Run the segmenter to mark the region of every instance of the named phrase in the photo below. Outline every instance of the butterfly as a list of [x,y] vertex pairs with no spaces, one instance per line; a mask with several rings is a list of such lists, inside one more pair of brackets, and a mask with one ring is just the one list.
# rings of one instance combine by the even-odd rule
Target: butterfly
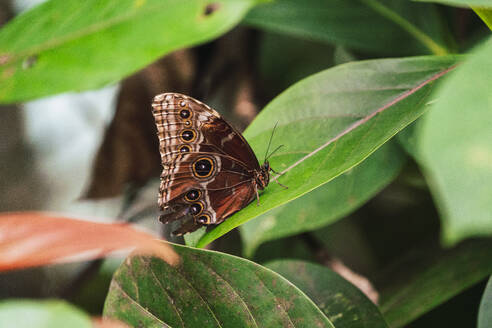
[[159,219],[163,223],[184,219],[182,225],[172,234],[179,235],[194,231],[203,226],[219,224],[234,213],[242,209],[256,198],[259,204],[259,190],[263,190],[269,183],[271,168],[266,156],[264,163],[260,165],[251,147],[240,133],[230,125],[211,107],[191,97],[176,93],[165,93],[155,96],[152,104],[159,142],[159,147],[163,169],[159,191],[158,204],[162,212]]

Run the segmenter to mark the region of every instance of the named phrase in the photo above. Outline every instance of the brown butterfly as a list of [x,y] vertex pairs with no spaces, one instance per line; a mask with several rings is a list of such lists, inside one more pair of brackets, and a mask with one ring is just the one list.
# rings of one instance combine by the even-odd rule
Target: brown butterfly
[[153,113],[157,127],[157,132],[163,169],[160,186],[158,202],[160,208],[163,212],[160,217],[162,224],[184,218],[184,222],[174,234],[179,235],[194,231],[202,226],[221,223],[228,217],[246,206],[256,197],[259,203],[258,190],[263,190],[269,183],[271,169],[267,160],[260,166],[255,154],[243,136],[223,119],[216,111],[205,104],[188,96],[176,93],[164,93],[156,96],[153,101]]

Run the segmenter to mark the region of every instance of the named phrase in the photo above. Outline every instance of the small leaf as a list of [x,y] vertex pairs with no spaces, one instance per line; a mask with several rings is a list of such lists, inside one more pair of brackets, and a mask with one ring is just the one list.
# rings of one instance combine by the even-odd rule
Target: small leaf
[[25,300],[14,300],[0,301],[0,327],[33,328],[64,328],[68,327],[73,328],[93,328],[90,317],[82,311],[63,301],[54,301],[56,300],[45,301]]
[[0,30],[0,103],[18,102],[67,91],[77,91],[91,89],[116,82],[149,64],[165,54],[177,49],[198,44],[223,34],[237,24],[256,1],[252,0],[207,1],[199,0],[88,0],[81,2],[77,0],[50,0],[20,15]]
[[0,215],[0,271],[24,268],[58,263],[93,259],[103,257],[116,250],[130,250],[136,247],[138,252],[154,254],[171,263],[175,263],[180,260],[173,250],[166,244],[147,233],[135,230],[131,226],[123,224],[109,224],[97,223],[33,212],[25,212],[23,213],[4,213]]
[[132,326],[159,327],[163,326],[199,328],[216,327],[334,327],[328,319],[306,295],[284,278],[272,271],[252,262],[230,255],[175,245],[175,250],[182,259],[178,265],[172,266],[159,259],[139,256],[128,258],[117,271],[113,278],[105,305],[104,316],[121,320]]
[[240,226],[241,236],[244,246],[245,257],[252,257],[257,247],[264,242],[316,229],[328,224],[332,223],[358,208],[395,178],[405,161],[405,156],[394,142],[389,142],[383,146],[360,164],[331,181],[296,200],[264,214]]
[[481,300],[479,312],[478,317],[478,328],[485,328],[492,327],[492,275],[488,282]]
[[261,205],[251,204],[203,236],[196,247],[202,247],[236,227],[272,209],[299,197],[331,180],[362,161],[398,132],[421,115],[426,109],[425,102],[432,88],[433,82],[448,72],[456,61],[457,57],[418,57],[414,58],[375,60],[344,64],[311,76],[292,86],[266,106],[244,133],[256,154],[264,154],[274,125],[278,122],[272,149],[280,143],[284,146],[270,158],[271,167],[286,174],[278,178],[280,182],[290,188],[286,190],[273,182],[264,190],[260,199]]
[[492,130],[490,122],[492,122],[492,37],[478,49],[452,74],[439,91],[437,101],[418,127],[417,158],[423,166],[426,177],[441,214],[443,241],[448,244],[453,244],[467,237],[492,235],[492,162]]
[[374,328],[383,327],[388,327],[383,318],[376,305],[371,302],[360,290],[331,270],[323,266],[302,261],[286,260],[281,261],[274,261],[266,264],[267,267],[275,271],[294,284],[310,297],[333,323],[335,327],[356,328],[362,328],[369,327]]
[[396,266],[379,278],[382,284],[386,285],[381,291],[381,309],[386,320],[390,327],[402,327],[438,306],[489,276],[492,272],[492,242],[487,240],[465,242],[456,248],[431,252],[427,249],[410,257],[404,259]]

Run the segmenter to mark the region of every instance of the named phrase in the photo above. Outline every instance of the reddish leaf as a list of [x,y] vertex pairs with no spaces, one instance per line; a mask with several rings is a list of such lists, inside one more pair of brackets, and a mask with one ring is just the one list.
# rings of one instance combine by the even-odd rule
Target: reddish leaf
[[35,212],[20,212],[18,213],[6,213],[0,214],[0,271],[25,268],[29,267],[81,260],[88,260],[103,257],[116,250],[130,250],[134,248],[140,253],[157,255],[170,264],[176,264],[180,259],[171,247],[147,233],[139,231],[126,224],[108,224],[91,222]]
[[113,319],[101,318],[97,317],[99,318],[93,318],[92,320],[94,328],[129,328],[129,326],[122,322],[118,320]]

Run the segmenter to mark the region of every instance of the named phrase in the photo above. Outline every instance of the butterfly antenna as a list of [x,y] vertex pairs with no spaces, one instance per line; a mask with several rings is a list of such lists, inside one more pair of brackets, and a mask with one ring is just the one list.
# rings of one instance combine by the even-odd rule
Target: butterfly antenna
[[278,121],[277,121],[272,131],[272,134],[271,134],[267,148],[264,159],[264,161],[265,163],[268,158],[268,153],[273,137],[275,130],[278,124]]
[[267,160],[276,152],[282,147],[285,145],[282,145],[284,144],[280,145],[268,155],[265,159],[265,161]]

